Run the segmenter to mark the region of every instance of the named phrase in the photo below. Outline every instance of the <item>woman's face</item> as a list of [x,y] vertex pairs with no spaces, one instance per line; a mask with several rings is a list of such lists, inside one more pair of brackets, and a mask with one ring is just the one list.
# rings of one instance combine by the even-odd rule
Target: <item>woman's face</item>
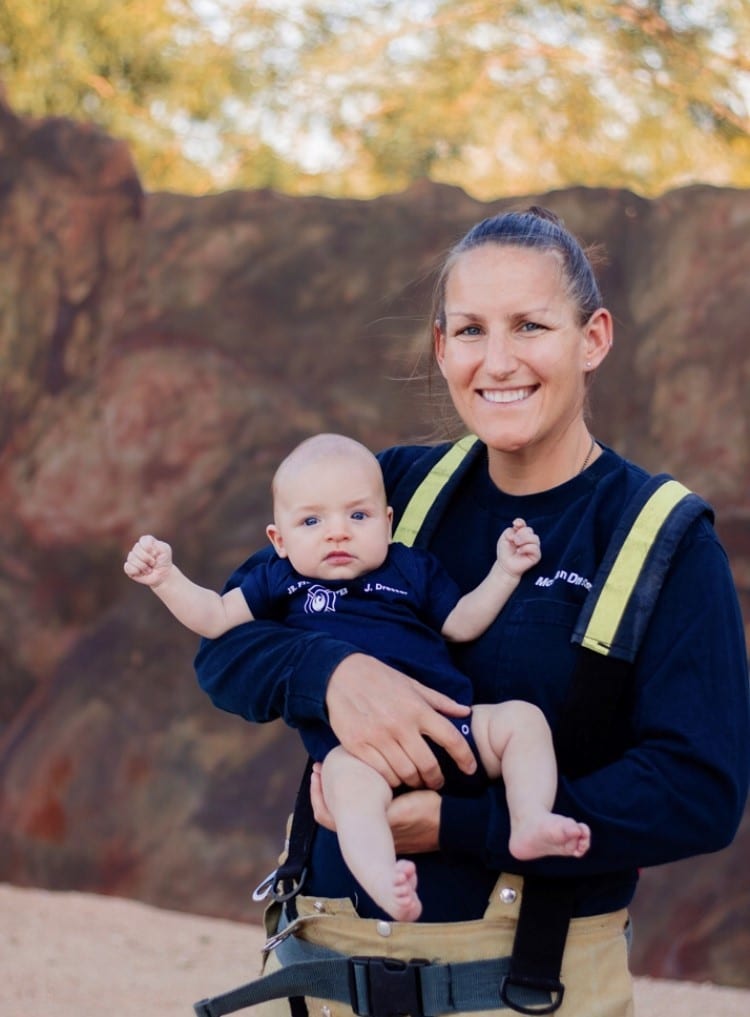
[[611,318],[606,310],[597,311],[585,325],[578,324],[577,308],[568,295],[559,257],[555,253],[489,243],[460,254],[450,271],[445,284],[445,329],[435,325],[435,348],[438,365],[447,383],[453,403],[467,428],[478,435],[491,449],[512,453],[529,447],[553,449],[569,434],[579,434],[583,419],[586,373],[598,366],[611,344]]

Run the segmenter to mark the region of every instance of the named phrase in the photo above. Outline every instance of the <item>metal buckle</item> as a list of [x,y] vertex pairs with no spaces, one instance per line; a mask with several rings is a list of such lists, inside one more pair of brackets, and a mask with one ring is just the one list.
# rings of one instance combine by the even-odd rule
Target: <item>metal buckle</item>
[[421,986],[421,969],[429,965],[429,961],[422,959],[413,959],[407,962],[393,958],[356,956],[349,959],[349,982],[352,1010],[361,1017],[424,1017]]
[[[564,985],[558,980],[526,978],[518,975],[505,974],[502,979],[500,986],[500,1000],[509,1008],[521,1014],[534,1016],[552,1013],[558,1009],[562,1003],[564,992]],[[549,993],[551,997],[550,1003],[531,1006],[526,1006],[510,998],[508,991],[510,987]]]
[[275,949],[290,936],[294,934],[296,926],[291,923],[275,933],[266,940],[262,949],[263,953],[269,952]]
[[299,879],[288,892],[280,893],[276,888],[277,883],[278,869],[274,870],[260,882],[252,893],[252,899],[257,902],[261,902],[266,899],[269,895],[278,903],[283,903],[293,898],[299,893],[307,874],[307,868],[304,868],[300,875]]
[[307,868],[305,867],[300,874],[298,881],[292,885],[292,889],[286,892],[282,893],[277,890],[277,873],[274,873],[274,879],[269,889],[270,894],[274,901],[278,903],[284,903],[298,895],[307,876]]
[[270,892],[275,880],[276,874],[278,870],[274,869],[258,884],[252,893],[252,900],[258,902],[264,901]]

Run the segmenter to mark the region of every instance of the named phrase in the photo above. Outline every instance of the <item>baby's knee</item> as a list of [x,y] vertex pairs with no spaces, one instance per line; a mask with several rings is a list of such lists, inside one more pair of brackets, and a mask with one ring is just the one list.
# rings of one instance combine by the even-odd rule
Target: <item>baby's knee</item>
[[502,729],[510,731],[532,731],[545,732],[550,729],[546,717],[540,708],[534,704],[521,700],[509,700],[490,708],[492,712],[490,723],[497,723]]
[[527,701],[519,700],[509,700],[500,706],[508,711],[511,715],[522,719],[528,721],[547,724],[544,714],[540,708],[534,704]]

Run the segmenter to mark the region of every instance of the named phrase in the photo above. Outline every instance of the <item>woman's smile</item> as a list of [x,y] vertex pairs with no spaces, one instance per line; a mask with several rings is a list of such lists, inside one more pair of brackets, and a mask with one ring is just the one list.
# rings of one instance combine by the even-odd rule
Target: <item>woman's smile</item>
[[478,394],[488,402],[505,404],[521,402],[527,399],[534,394],[538,386],[528,386],[523,388],[503,389],[494,389],[490,388],[478,389]]

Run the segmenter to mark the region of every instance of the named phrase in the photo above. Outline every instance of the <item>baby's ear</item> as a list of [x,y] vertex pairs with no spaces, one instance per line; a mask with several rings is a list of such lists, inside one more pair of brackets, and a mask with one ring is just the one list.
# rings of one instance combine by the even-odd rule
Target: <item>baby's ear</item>
[[287,553],[284,547],[283,538],[276,525],[272,523],[266,527],[266,533],[276,552],[279,557],[283,558],[287,557]]

